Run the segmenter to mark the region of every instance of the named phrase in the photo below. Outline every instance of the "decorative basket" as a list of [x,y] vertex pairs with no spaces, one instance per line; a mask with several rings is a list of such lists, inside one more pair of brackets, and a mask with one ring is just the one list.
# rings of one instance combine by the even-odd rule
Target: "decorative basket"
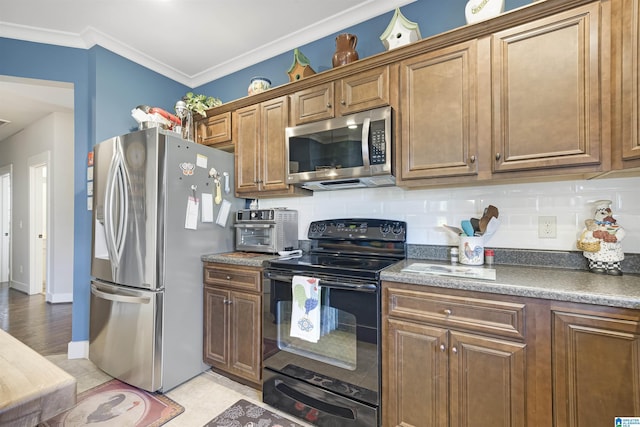
[[578,249],[585,252],[598,252],[600,249],[600,240],[583,240],[586,232],[585,230],[581,235],[576,244],[577,248]]

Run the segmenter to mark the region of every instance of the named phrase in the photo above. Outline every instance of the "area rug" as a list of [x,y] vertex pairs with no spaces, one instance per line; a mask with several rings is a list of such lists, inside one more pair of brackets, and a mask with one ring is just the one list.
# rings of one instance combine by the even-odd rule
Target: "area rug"
[[39,425],[39,427],[73,427],[77,426],[152,427],[160,426],[185,411],[183,407],[162,394],[150,393],[114,379],[79,394],[77,404],[69,410]]
[[245,427],[249,426],[254,427],[302,427],[301,425],[281,416],[271,412],[266,409],[245,400],[241,399],[227,409],[221,414],[207,423],[204,427]]

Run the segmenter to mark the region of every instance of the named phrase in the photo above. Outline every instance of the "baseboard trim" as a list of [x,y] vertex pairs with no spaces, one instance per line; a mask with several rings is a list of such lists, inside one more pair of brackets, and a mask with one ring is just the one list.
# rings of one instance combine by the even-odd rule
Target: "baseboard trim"
[[68,359],[88,359],[89,341],[71,341],[68,345]]
[[73,294],[71,293],[47,293],[46,297],[46,301],[52,303],[69,303],[73,302]]

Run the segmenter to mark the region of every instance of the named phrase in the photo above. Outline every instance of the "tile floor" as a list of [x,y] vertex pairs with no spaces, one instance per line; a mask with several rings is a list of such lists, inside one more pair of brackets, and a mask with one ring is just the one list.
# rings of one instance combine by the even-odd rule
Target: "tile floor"
[[[167,392],[166,396],[177,402],[185,408],[184,412],[164,425],[164,427],[201,427],[220,413],[240,399],[245,399],[289,418],[304,426],[311,427],[311,425],[284,413],[280,412],[261,403],[261,395],[259,391],[231,380],[223,376],[208,370],[187,382]],[[49,360],[75,377],[77,381],[77,394],[110,380],[110,376],[101,371],[88,359],[67,359],[66,353],[61,355],[46,356]]]

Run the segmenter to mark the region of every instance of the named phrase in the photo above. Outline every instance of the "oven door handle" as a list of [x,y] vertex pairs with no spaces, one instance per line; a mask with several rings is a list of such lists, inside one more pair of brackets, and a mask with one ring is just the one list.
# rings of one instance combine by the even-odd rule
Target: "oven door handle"
[[[363,284],[337,282],[320,278],[320,286],[329,288],[346,290],[350,290],[373,293],[377,291],[378,287],[375,283],[361,283]],[[293,275],[284,275],[266,271],[264,274],[267,279],[279,281],[286,282],[290,283],[293,279]]]

